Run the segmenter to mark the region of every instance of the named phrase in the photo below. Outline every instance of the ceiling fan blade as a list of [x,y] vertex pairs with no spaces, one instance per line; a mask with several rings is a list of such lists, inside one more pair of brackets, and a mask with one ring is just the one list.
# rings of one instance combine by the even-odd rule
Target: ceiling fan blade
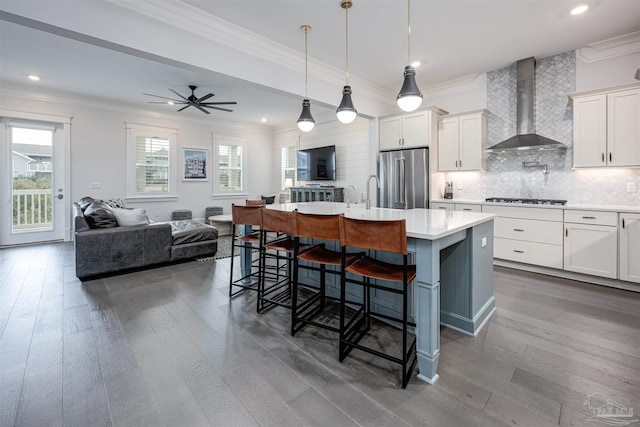
[[209,112],[200,106],[201,105],[196,104],[191,104],[195,107],[198,108],[198,109],[206,114],[210,114],[210,112]]
[[238,103],[234,101],[232,102],[211,102],[201,103],[199,104],[205,106],[216,105],[225,105],[236,104]]
[[143,93],[143,95],[151,96],[163,99],[171,100],[175,102],[182,102],[181,100],[173,99],[175,98],[170,98],[162,96],[155,95],[146,93]]
[[185,101],[189,102],[189,100],[185,97],[174,90],[172,89],[168,89],[172,92]]
[[233,110],[229,109],[222,108],[213,106],[203,106],[207,108],[215,109],[228,112],[233,112]]
[[211,97],[216,96],[212,93],[210,93],[202,97],[197,100],[198,103],[201,103],[205,100],[210,98]]
[[178,110],[177,110],[178,112],[182,111],[187,108],[191,106],[193,104],[188,104],[186,105]]

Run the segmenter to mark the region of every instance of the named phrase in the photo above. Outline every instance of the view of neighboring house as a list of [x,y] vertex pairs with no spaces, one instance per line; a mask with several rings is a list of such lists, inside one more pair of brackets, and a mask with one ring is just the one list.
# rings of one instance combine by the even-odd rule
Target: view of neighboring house
[[13,177],[32,177],[39,173],[42,178],[45,174],[50,177],[52,170],[52,161],[51,146],[32,144],[22,144],[14,143],[12,153]]

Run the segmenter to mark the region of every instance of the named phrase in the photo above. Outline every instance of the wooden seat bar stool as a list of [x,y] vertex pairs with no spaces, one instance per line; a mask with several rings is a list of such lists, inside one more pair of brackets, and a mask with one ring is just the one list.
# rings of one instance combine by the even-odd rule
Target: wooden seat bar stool
[[[295,229],[295,251],[293,274],[291,336],[308,324],[338,333],[340,329],[325,322],[320,322],[315,319],[325,310],[327,296],[326,291],[326,277],[327,273],[335,275],[338,286],[340,285],[342,258],[341,251],[328,249],[325,243],[315,244],[305,251],[301,250],[302,246],[301,239],[310,239],[334,242],[340,246],[340,214],[324,215],[300,213],[296,211],[294,215]],[[319,287],[308,284],[300,284],[300,268],[319,272]],[[350,264],[365,253],[347,254],[346,264]],[[300,301],[302,287],[312,295]],[[334,298],[339,301],[338,297]]]
[[[389,220],[385,221],[363,220],[340,217],[343,266],[341,293],[339,358],[340,362],[355,348],[402,365],[401,384],[404,389],[417,362],[415,335],[410,345],[408,341],[408,302],[409,286],[416,276],[416,266],[408,263],[406,224],[405,220]],[[401,325],[402,333],[402,352],[400,357],[383,352],[379,347],[367,346],[361,343],[362,338],[366,336],[370,328],[372,317],[385,319]],[[371,289],[402,295],[402,318],[397,318],[377,312],[371,313],[369,296]],[[345,313],[347,308],[346,283],[358,284],[365,289],[362,310],[347,323]],[[359,248],[378,252],[375,257],[380,257],[380,252],[402,255],[402,264],[390,263],[367,256],[360,258],[351,264],[347,264],[347,248]],[[361,278],[353,278],[352,274]],[[352,273],[348,278],[347,273]]]
[[[261,208],[261,231],[260,270],[261,274],[258,286],[257,312],[260,313],[277,305],[291,309],[291,294],[293,259],[295,244],[293,238],[295,231],[295,226],[293,218],[293,212]],[[301,252],[307,250],[310,245],[302,245]],[[268,263],[275,260],[275,265]],[[272,274],[267,274],[268,270]]]
[[[261,227],[261,217],[260,213],[262,206],[244,206],[232,204],[232,255],[237,247],[241,250],[246,250],[251,254],[255,251],[260,251],[261,235],[260,231],[252,231],[246,234],[252,227]],[[246,290],[252,290],[257,291],[260,277],[260,265],[255,265],[251,260],[251,268],[248,272],[238,279],[234,279],[234,264],[235,256],[231,256],[229,291],[229,296],[233,297]],[[238,234],[238,227],[243,227],[242,234]],[[237,287],[241,289],[234,290]]]

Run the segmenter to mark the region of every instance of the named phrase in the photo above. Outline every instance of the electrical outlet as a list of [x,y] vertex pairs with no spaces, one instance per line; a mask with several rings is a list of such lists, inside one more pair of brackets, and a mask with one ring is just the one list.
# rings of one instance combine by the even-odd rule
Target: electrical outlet
[[154,213],[154,217],[157,218],[159,218],[160,212],[159,214],[159,210],[156,210]]
[[462,183],[458,182],[457,185],[457,190],[462,190],[463,188]]
[[91,183],[90,184],[90,189],[100,189],[101,187],[101,183],[99,182],[93,182]]
[[486,247],[487,243],[487,238],[485,237],[484,236],[481,240],[481,247]]
[[636,182],[627,182],[626,192],[633,193],[637,191],[637,186]]

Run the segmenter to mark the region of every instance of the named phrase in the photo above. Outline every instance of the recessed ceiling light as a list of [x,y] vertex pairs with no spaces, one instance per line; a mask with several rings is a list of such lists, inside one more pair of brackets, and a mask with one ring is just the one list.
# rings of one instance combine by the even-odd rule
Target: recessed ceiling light
[[418,60],[417,60],[411,63],[412,68],[413,67],[416,68],[420,66],[421,64],[422,63]]
[[40,79],[40,77],[36,75],[29,75],[28,78],[33,81],[39,81]]
[[584,4],[582,5],[580,5],[574,8],[570,11],[571,15],[578,15],[583,13],[587,11],[589,7],[588,5]]
[[174,105],[174,102],[172,101],[168,101],[167,104],[170,105]]
[[262,118],[261,121],[261,122],[265,123],[263,122],[267,122],[267,119],[266,118]]

